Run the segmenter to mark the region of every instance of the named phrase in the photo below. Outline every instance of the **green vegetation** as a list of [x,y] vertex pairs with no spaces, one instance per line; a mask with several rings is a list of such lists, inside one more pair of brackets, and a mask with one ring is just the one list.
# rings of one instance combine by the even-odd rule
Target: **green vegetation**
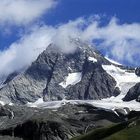
[[128,122],[124,122],[119,124],[104,128],[97,129],[92,131],[87,134],[71,139],[74,140],[140,140],[140,120],[138,121],[137,121],[132,120]]
[[129,128],[127,128],[110,136],[104,139],[105,140],[140,140],[140,121],[137,121],[137,125],[133,126]]

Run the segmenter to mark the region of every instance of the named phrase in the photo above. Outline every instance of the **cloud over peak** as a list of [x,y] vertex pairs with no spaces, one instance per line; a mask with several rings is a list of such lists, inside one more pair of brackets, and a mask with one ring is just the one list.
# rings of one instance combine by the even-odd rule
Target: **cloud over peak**
[[56,5],[56,0],[1,0],[0,3],[0,24],[3,24],[8,23],[14,25],[25,25],[33,21],[41,16],[41,15],[45,13],[50,9]]
[[36,26],[31,29],[28,33],[22,35],[20,39],[10,45],[8,49],[0,52],[1,67],[0,70],[0,76],[7,75],[15,71],[17,71],[25,67],[30,65],[37,57],[50,43],[54,43],[61,50],[66,53],[72,53],[75,49],[69,38],[79,38],[83,41],[89,42],[90,43],[100,50],[103,50],[104,54],[115,59],[116,60],[121,63],[126,62],[132,65],[138,65],[140,60],[140,23],[128,24],[119,24],[116,18],[113,17],[107,25],[101,26],[100,24],[102,19],[92,18],[84,19],[86,18],[79,18],[73,21],[70,21],[67,23],[56,26],[50,26],[46,25]]

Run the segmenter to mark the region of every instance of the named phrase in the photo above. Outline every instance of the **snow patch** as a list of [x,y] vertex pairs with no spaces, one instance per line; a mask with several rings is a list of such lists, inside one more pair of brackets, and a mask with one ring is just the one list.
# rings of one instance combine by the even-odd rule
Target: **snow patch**
[[2,101],[1,102],[0,100],[0,103],[3,107],[6,103]]
[[59,85],[63,87],[64,88],[65,88],[70,85],[74,85],[81,81],[82,75],[82,73],[80,72],[76,73],[69,73],[68,75],[63,82],[59,83]]
[[32,103],[30,102],[26,104],[28,107],[32,107],[41,108],[59,108],[69,102],[70,101],[68,101],[64,99],[61,101],[50,101],[44,102],[42,98],[38,99],[36,102]]
[[26,105],[29,107],[38,107],[39,104],[43,104],[44,103],[43,98],[39,98],[37,101],[33,102],[28,102]]
[[88,57],[88,60],[94,62],[92,63],[98,62],[96,61],[98,60],[93,57]]
[[105,57],[107,60],[114,64],[119,65],[123,65],[121,64],[120,63],[113,60],[107,57]]
[[116,102],[113,100],[96,100],[98,101],[93,101],[92,105],[94,105],[94,106],[110,110],[114,110],[114,108],[117,109],[124,109],[124,111],[126,111],[125,108],[129,108],[131,110],[129,111],[135,110],[136,111],[140,111],[140,103],[135,101],[135,100],[128,102],[123,102],[125,101],[120,102]]
[[0,104],[3,106],[7,105],[11,106],[15,105],[13,103],[5,100],[6,101],[0,101]]
[[11,106],[15,105],[12,103],[7,104],[10,106]]

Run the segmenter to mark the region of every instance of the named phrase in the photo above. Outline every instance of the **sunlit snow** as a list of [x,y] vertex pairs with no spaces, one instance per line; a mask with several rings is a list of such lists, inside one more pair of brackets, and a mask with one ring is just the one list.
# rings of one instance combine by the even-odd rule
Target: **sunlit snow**
[[0,104],[3,106],[6,104],[2,101],[0,101]]
[[116,66],[112,65],[102,65],[103,69],[116,80],[117,84],[116,86],[120,88],[120,90],[124,90],[123,89],[126,83],[128,86],[131,86],[132,83],[132,86],[139,82],[140,82],[140,77],[139,77],[133,72],[127,72],[127,71],[120,68]]
[[119,65],[123,65],[121,64],[120,63],[113,60],[107,57],[105,57],[107,60],[114,64]]
[[128,72],[125,70],[123,70],[116,66],[112,65],[102,65],[103,69],[110,75],[114,78],[117,83],[116,87],[120,87],[119,88],[121,91],[120,95],[116,96],[118,97],[114,97],[103,99],[100,101],[102,102],[98,101],[97,100],[97,105],[101,106],[105,108],[109,108],[108,109],[113,107],[118,108],[128,107],[129,108],[133,110],[133,109],[136,110],[140,110],[140,103],[139,103],[135,101],[125,102],[122,100],[125,96],[131,87],[133,87],[136,83],[140,82],[140,77],[139,77],[133,72]]
[[[112,97],[100,100],[65,100],[65,99],[61,101],[54,101],[44,102],[42,101],[44,100],[40,99],[34,103],[30,103],[27,105],[31,107],[46,108],[58,108],[66,104],[66,103],[75,104],[89,104],[94,106],[97,107],[114,111],[115,114],[118,115],[116,111],[115,113],[115,109],[124,109],[124,111],[126,111],[125,108],[129,108],[131,110],[140,111],[140,103],[135,101],[135,100],[128,102],[124,102],[122,99],[127,93],[130,88],[134,86],[137,82],[140,82],[140,77],[136,76],[134,72],[127,72],[126,70],[122,70],[122,69],[116,66],[112,65],[102,65],[103,69],[116,80],[117,84],[116,86],[120,88],[121,92],[117,97]],[[71,84],[74,84],[80,81],[81,79],[81,73],[70,73],[66,79],[65,83],[63,82],[59,84],[64,87],[64,88]]]
[[43,104],[44,103],[43,98],[39,98],[38,100],[33,103],[32,102],[28,102],[26,105],[30,107],[38,107],[40,105],[38,104]]
[[61,101],[52,101],[36,103],[37,102],[33,103],[28,103],[27,106],[30,107],[45,108],[58,108],[63,106],[68,103],[69,104],[75,104],[73,105],[82,104],[89,104],[94,106],[97,107],[110,110],[114,111],[116,109],[122,109],[129,108],[131,110],[140,111],[140,103],[136,102],[137,101],[123,102],[124,101],[120,102],[115,102],[110,99],[111,100],[107,100],[109,101],[102,99],[104,100],[65,100],[65,99]]
[[93,57],[88,57],[88,60],[94,62],[92,63],[98,62],[96,61],[98,60]]
[[64,88],[65,88],[70,85],[74,85],[81,81],[82,75],[82,73],[80,72],[76,72],[78,73],[69,73],[68,75],[63,82],[59,83],[59,85],[63,87]]
[[10,106],[11,106],[15,105],[11,102],[4,101],[0,101],[0,105],[5,106],[6,104]]

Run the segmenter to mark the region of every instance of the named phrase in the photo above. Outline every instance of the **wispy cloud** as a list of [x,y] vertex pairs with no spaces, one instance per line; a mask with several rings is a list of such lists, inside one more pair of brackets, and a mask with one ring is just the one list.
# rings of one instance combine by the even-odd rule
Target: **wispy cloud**
[[[54,27],[46,25],[33,27],[29,33],[22,35],[21,39],[17,41],[10,45],[9,49],[4,51],[0,52],[1,67],[0,68],[0,75],[7,75],[12,72],[23,68],[31,64],[31,62],[35,60],[40,53],[51,43],[55,43],[57,47],[66,53],[72,52],[75,50],[75,46],[72,45],[69,38],[81,38],[81,40],[86,41],[92,44],[96,47],[100,49],[104,50],[105,54],[110,56],[114,58],[120,62],[126,61],[127,63],[132,64],[138,65],[140,60],[140,23],[128,24],[119,24],[116,18],[112,18],[109,23],[105,26],[100,26],[101,20],[94,17],[89,19],[79,18],[74,21],[69,21],[68,23],[59,25]],[[99,40],[99,44],[95,46],[97,40]]]
[[42,27],[34,27],[33,30],[29,31],[31,32],[22,36],[24,37],[20,37],[22,38],[16,42],[13,43],[8,49],[1,52],[0,53],[1,66],[0,69],[0,76],[6,76],[11,73],[15,71],[18,71],[30,65],[32,61],[34,61],[37,57],[47,46],[49,44],[52,42],[51,38],[54,32],[54,29],[50,28],[49,28],[46,26]]
[[[132,65],[136,65],[140,64],[139,62],[140,58],[140,23],[127,24],[119,24],[119,23],[118,19],[114,18],[112,18],[108,24],[109,25],[103,26],[104,27],[99,26],[99,21],[93,21],[84,31],[82,35],[82,38],[89,41],[93,43],[97,40],[100,42],[98,46],[95,46],[99,49],[102,49],[106,54],[121,62],[126,62]],[[137,56],[137,60],[136,58]]]
[[56,4],[56,0],[1,0],[0,3],[0,24],[7,24],[5,23],[16,25],[25,25],[33,21],[38,18],[43,14],[47,12],[49,9],[53,8]]

